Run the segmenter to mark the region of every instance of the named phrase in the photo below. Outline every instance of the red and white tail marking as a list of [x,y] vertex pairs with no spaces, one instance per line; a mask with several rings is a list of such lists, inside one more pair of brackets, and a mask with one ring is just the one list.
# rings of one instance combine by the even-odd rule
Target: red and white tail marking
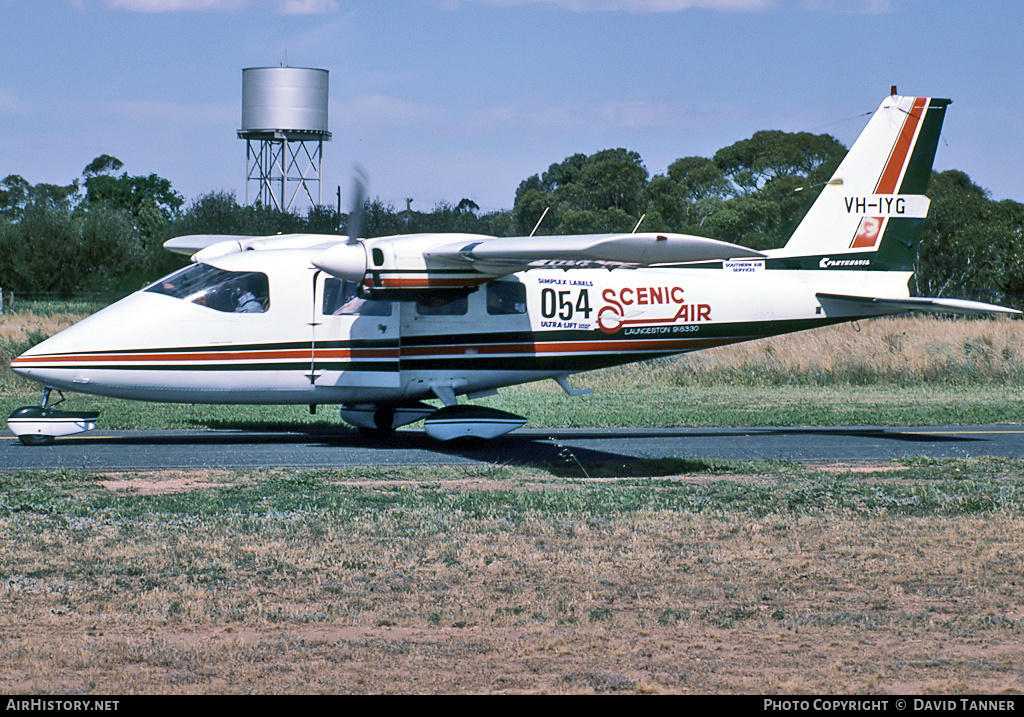
[[892,217],[922,217],[927,214],[928,199],[922,195],[900,194],[900,189],[914,160],[914,153],[931,100],[925,97],[888,96],[881,104],[784,248],[775,256],[820,256],[877,251]]
[[[927,98],[914,98],[913,104],[906,116],[901,129],[885,167],[875,187],[874,195],[890,195],[895,193],[906,171],[914,144],[921,125],[921,119],[927,106]],[[850,249],[876,249],[879,240],[884,233],[887,217],[863,217],[850,245]]]

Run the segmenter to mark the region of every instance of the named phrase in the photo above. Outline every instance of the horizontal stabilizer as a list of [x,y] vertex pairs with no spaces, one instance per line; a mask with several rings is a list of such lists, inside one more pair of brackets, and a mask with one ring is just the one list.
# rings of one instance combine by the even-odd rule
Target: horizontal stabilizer
[[761,253],[738,245],[698,236],[663,233],[641,233],[637,234],[515,237],[509,238],[488,238],[477,241],[452,243],[439,246],[423,253],[427,259],[461,265],[469,265],[481,272],[499,274],[533,268],[597,268],[634,267],[758,257],[764,257]]
[[981,302],[963,300],[921,297],[899,298],[886,298],[820,293],[816,293],[819,300],[840,302],[862,306],[873,306],[880,309],[899,312],[920,311],[936,313],[949,313],[983,315],[995,313],[1013,315],[1021,315],[1021,311],[1014,309]]

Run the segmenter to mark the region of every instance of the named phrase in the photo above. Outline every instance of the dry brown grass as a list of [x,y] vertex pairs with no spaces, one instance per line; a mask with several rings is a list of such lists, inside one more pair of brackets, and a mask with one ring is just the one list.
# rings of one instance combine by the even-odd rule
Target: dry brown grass
[[1004,318],[991,320],[944,319],[927,316],[901,316],[882,318],[835,326],[711,350],[694,355],[694,369],[715,372],[761,364],[784,364],[793,374],[810,374],[815,372],[855,376],[860,373],[929,379],[951,366],[973,367],[980,378],[1006,377],[1021,380],[1024,357],[1024,322]]
[[0,314],[0,343],[21,343],[27,340],[33,335],[51,336],[81,320],[84,316],[68,314],[38,315],[31,312],[23,313]]
[[[513,521],[506,515],[439,514],[407,504],[368,512],[352,520],[311,523],[301,510],[229,513],[218,521],[193,514],[155,511],[136,520],[119,520],[111,513],[60,516],[18,509],[0,520],[4,564],[0,619],[0,691],[8,693],[607,693],[1016,693],[1024,689],[1024,598],[1020,590],[1024,520],[1016,510],[952,516],[857,515],[847,512],[747,512],[646,509],[618,514],[525,510]],[[188,494],[203,485],[240,485],[238,476],[210,474],[110,476],[102,490],[145,495]],[[540,482],[512,477],[517,491],[587,491],[586,485]],[[509,482],[458,478],[461,492],[507,489]],[[349,481],[338,491],[387,491],[386,483]],[[447,490],[452,486],[420,480],[418,491]],[[870,481],[890,480],[890,469],[871,472]],[[762,486],[777,480],[762,473],[754,479]],[[679,483],[707,479],[680,475]]]
[[949,319],[926,316],[901,316],[874,319],[798,332],[700,351],[671,359],[613,368],[581,375],[573,380],[578,386],[595,389],[623,383],[633,386],[709,386],[727,384],[756,385],[800,384],[823,385],[920,384],[967,385],[983,383],[1024,384],[1024,321],[1009,319]]
[[30,312],[0,314],[0,391],[7,391],[19,386],[28,388],[29,382],[17,378],[10,370],[11,360],[34,344],[65,329],[85,317],[84,316],[67,314],[40,315]]

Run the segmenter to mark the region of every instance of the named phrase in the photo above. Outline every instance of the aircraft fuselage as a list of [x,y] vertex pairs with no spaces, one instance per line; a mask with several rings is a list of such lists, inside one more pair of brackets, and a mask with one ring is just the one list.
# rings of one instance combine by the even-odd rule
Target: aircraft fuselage
[[892,272],[796,271],[765,269],[763,261],[718,262],[706,268],[550,269],[523,271],[464,292],[417,301],[360,302],[344,307],[339,281],[311,266],[309,251],[284,250],[236,253],[210,262],[229,276],[258,273],[266,276],[265,308],[255,313],[237,312],[184,294],[172,295],[158,288],[167,278],[120,301],[28,351],[11,365],[19,374],[56,389],[139,400],[191,403],[339,404],[408,402],[443,394],[473,394],[516,384],[790,332],[881,313],[866,307],[853,314],[849,307],[823,306],[815,292],[865,292],[875,295],[906,296],[906,277]]

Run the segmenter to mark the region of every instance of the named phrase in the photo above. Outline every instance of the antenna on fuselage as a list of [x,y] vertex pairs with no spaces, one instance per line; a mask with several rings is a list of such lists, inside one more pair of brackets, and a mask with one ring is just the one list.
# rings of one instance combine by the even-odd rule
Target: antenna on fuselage
[[534,227],[529,236],[533,237],[550,208],[551,207],[546,207],[540,218],[538,220]]

